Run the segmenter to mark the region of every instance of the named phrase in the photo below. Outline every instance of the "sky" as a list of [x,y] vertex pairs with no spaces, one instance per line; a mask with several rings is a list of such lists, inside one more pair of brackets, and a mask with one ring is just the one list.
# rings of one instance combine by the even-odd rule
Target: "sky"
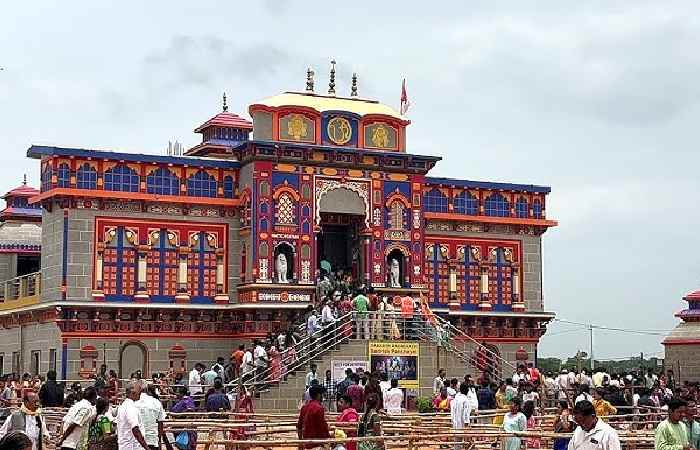
[[[38,162],[26,159],[26,148],[38,144],[160,154],[176,138],[189,147],[200,141],[192,130],[220,110],[221,94],[226,91],[231,112],[246,115],[249,103],[288,90],[304,90],[306,67],[316,69],[316,92],[325,90],[330,59],[338,61],[337,95],[349,95],[351,73],[358,72],[360,95],[398,107],[402,77],[406,79],[411,104],[408,152],[444,157],[430,175],[551,186],[546,215],[560,224],[543,235],[545,308],[562,320],[650,332],[646,334],[595,330],[594,354],[602,358],[662,354],[661,337],[679,321],[672,314],[685,306],[681,296],[700,287],[699,232],[700,157],[696,147],[700,110],[700,3],[667,1],[510,1],[400,2],[332,2],[276,0],[244,2],[139,1],[103,2],[75,0],[70,2],[38,1],[5,4],[0,19],[0,144],[4,157],[0,169],[0,190],[17,186],[26,172],[31,184],[38,186]],[[540,344],[540,356],[571,356],[579,349],[588,351],[588,332],[580,326],[555,321]]]

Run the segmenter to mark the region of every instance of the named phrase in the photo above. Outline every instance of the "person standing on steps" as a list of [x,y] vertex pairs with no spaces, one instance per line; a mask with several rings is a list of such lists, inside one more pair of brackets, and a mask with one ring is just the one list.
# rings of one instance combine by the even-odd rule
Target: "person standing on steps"
[[369,339],[369,324],[368,319],[369,299],[364,295],[364,291],[358,291],[353,300],[353,308],[355,312],[356,330],[356,339]]

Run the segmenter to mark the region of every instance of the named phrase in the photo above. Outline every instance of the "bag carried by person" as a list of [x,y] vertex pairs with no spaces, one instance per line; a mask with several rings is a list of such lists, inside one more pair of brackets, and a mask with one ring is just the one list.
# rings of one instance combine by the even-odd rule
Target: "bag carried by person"
[[187,450],[189,446],[189,433],[186,431],[181,431],[177,436],[174,442],[174,445],[180,450]]

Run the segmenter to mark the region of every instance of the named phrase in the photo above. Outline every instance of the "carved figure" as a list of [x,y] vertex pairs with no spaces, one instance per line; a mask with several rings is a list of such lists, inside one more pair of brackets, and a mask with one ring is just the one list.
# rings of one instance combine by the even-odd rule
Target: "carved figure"
[[277,277],[276,282],[279,283],[284,283],[284,284],[288,283],[287,274],[287,259],[284,253],[279,253],[276,259],[275,263],[276,277]]
[[390,287],[395,288],[401,288],[400,276],[400,272],[399,261],[393,257],[390,261],[389,274],[389,283]]

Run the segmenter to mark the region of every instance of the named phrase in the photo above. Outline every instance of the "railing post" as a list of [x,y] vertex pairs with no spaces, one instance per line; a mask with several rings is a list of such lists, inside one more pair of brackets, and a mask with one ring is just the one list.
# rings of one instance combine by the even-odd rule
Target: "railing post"
[[4,286],[4,295],[5,301],[11,300],[11,286],[12,280],[7,280],[9,281],[5,281]]
[[26,297],[27,293],[27,277],[25,276],[21,276],[23,277],[18,277],[18,298]]

